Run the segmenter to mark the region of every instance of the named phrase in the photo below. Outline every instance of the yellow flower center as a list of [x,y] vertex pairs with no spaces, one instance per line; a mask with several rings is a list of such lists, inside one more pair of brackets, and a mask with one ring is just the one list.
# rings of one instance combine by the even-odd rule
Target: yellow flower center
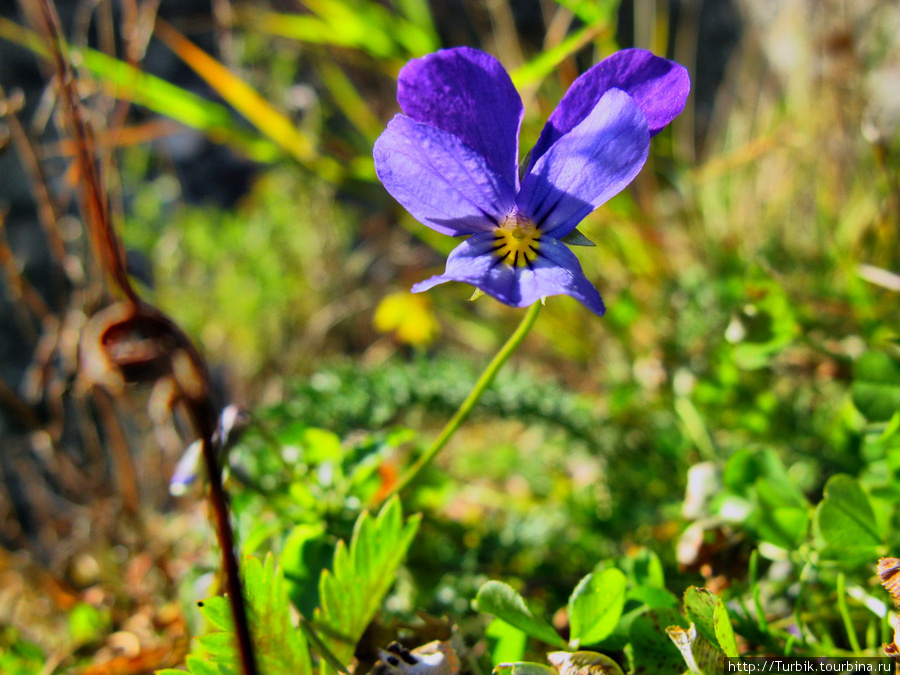
[[499,261],[514,266],[531,266],[538,254],[540,231],[532,221],[518,211],[513,211],[504,218],[495,233],[495,245],[492,249],[499,259]]

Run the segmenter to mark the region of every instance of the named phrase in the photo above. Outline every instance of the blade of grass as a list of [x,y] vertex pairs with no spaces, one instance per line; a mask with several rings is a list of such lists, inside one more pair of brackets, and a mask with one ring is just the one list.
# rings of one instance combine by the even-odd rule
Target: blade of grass
[[383,125],[373,112],[367,102],[359,93],[355,86],[341,69],[331,61],[324,58],[318,65],[319,74],[337,106],[347,118],[365,138],[367,142],[371,145],[384,129]]
[[[229,145],[256,161],[269,161],[277,157],[280,151],[274,144],[242,128],[229,110],[225,107],[179,87],[101,52],[89,49],[71,48],[71,57],[98,79],[101,85],[109,90],[110,94],[146,108],[204,133],[215,142]],[[44,59],[50,59],[49,54],[35,34],[10,20],[0,17],[0,37],[28,49]]]
[[255,30],[303,42],[357,49],[378,59],[405,60],[411,56],[420,56],[437,49],[439,44],[433,29],[407,20],[374,2],[355,2],[351,6],[341,0],[307,0],[303,3],[313,14],[296,15],[274,12],[244,12],[242,20],[252,26]]
[[319,155],[310,139],[296,129],[294,123],[265,100],[261,95],[222,64],[194,44],[165,22],[158,18],[155,33],[167,46],[264,135],[302,164],[310,168],[327,180],[336,181],[342,172],[338,164]]
[[517,88],[529,88],[536,87],[549,75],[556,69],[559,64],[596,38],[601,37],[607,37],[612,34],[610,25],[605,21],[601,20],[586,26],[569,36],[556,46],[543,51],[537,56],[511,73],[511,77]]

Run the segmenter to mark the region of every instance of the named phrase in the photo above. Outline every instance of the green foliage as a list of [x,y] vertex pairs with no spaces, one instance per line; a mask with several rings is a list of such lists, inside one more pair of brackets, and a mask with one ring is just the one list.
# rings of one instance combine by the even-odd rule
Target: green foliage
[[38,645],[23,638],[16,629],[10,626],[0,626],[0,671],[6,675],[32,675],[40,670],[46,661],[43,649]]
[[[286,586],[281,569],[275,565],[274,558],[270,553],[263,564],[255,557],[246,558],[242,571],[250,623],[259,667],[264,675],[310,675],[313,671],[304,634],[294,626],[291,619]],[[222,597],[212,597],[200,603],[201,611],[212,630],[196,640],[203,656],[190,656],[186,661],[192,675],[235,674],[241,672],[229,599]],[[162,670],[157,675],[172,675],[182,671]]]
[[[321,633],[321,639],[338,661],[348,664],[356,645],[366,627],[373,618],[387,592],[395,580],[398,567],[404,558],[418,527],[419,517],[411,517],[404,521],[399,499],[395,498],[386,503],[375,519],[363,512],[357,521],[348,547],[343,541],[338,542],[331,571],[324,571],[319,582],[320,607],[314,613],[314,625]],[[333,671],[324,661],[322,667],[322,675]]]
[[887,421],[900,410],[900,363],[885,352],[870,351],[861,355],[854,364],[854,381],[852,391],[854,405],[872,422]]
[[624,573],[614,567],[589,574],[580,581],[570,597],[568,605],[568,613],[570,624],[570,643],[576,648],[581,645],[598,643],[610,635],[617,625],[625,603],[627,578]]
[[[313,615],[314,632],[312,644],[308,645],[302,630],[294,625],[291,617],[288,588],[281,567],[276,566],[272,554],[267,555],[264,564],[253,556],[246,559],[242,572],[257,660],[264,675],[311,675],[313,668],[309,648],[327,650],[320,666],[323,673],[334,672],[328,660],[348,663],[365,628],[373,618],[396,577],[398,568],[405,555],[418,526],[418,517],[403,519],[399,498],[394,498],[385,505],[375,518],[364,512],[358,518],[349,545],[340,540],[334,553],[332,569],[323,571],[319,580],[321,603]],[[238,672],[239,668],[230,603],[226,597],[213,597],[199,603],[203,615],[212,630],[197,639],[199,654],[187,658],[188,671],[195,674],[220,673],[224,675]],[[179,670],[159,671],[160,675],[171,675]]]
[[566,643],[554,630],[551,626],[542,619],[534,615],[528,608],[524,600],[516,591],[506,584],[496,581],[490,581],[479,589],[476,600],[479,611],[493,615],[528,634],[551,645],[565,647]]
[[630,665],[629,672],[634,675],[681,675],[685,669],[685,661],[665,631],[672,626],[687,628],[687,621],[674,609],[659,609],[650,611],[635,618],[630,627],[626,649]]
[[816,524],[818,532],[824,542],[823,554],[841,560],[871,560],[877,558],[882,539],[877,530],[875,515],[869,499],[858,483],[852,477],[845,475],[836,475],[829,479],[825,487],[824,497],[816,509]]
[[[321,370],[306,382],[296,383],[288,401],[277,409],[271,410],[271,414],[303,419],[307,424],[332,428],[341,433],[355,428],[378,429],[393,422],[404,413],[421,406],[432,414],[445,417],[454,412],[465,398],[478,374],[478,369],[470,360],[457,355],[444,355],[433,358],[417,358],[410,362],[396,359],[375,369],[365,369],[351,363],[337,364]],[[592,413],[580,398],[564,391],[556,384],[537,377],[526,370],[514,371],[502,370],[493,386],[481,398],[476,414],[543,423],[561,428],[574,438],[595,445],[599,442]]]
[[699,633],[711,644],[717,647],[728,657],[736,657],[738,653],[734,632],[725,606],[721,598],[707,589],[691,587],[685,592],[684,601],[684,608],[686,617],[695,624]]

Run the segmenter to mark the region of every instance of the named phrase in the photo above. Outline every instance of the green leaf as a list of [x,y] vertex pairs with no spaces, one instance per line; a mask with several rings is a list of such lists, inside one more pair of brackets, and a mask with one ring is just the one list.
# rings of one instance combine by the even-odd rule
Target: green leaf
[[694,623],[687,630],[677,626],[669,626],[666,631],[673,643],[681,653],[689,672],[693,675],[723,675],[725,654],[716,646],[712,644],[703,636],[699,634]]
[[673,608],[678,604],[678,599],[675,595],[663,588],[659,588],[655,586],[642,585],[630,588],[626,596],[626,600],[634,600],[646,605],[648,609]]
[[695,624],[699,633],[713,645],[719,648],[728,656],[737,657],[737,647],[733,630],[726,608],[721,598],[707,588],[689,587],[685,593],[684,600],[685,615]]
[[759,535],[762,539],[782,548],[790,550],[805,540],[811,508],[795,486],[789,484],[786,479],[761,478],[756,481],[755,488],[759,508],[754,513],[749,524]]
[[625,575],[619,569],[612,568],[596,573],[587,574],[578,584],[569,599],[568,608],[571,631],[570,643],[576,648],[580,645],[597,643],[611,634],[616,627],[624,606],[627,581]]
[[558,670],[560,675],[623,675],[622,670],[616,662],[606,655],[591,651],[583,651],[569,652],[559,651],[548,653],[547,658]]
[[108,611],[102,610],[88,603],[79,602],[72,609],[68,617],[68,627],[69,637],[72,645],[77,647],[97,641],[108,632],[111,621]]
[[[325,645],[340,663],[349,663],[357,642],[379,608],[383,599],[395,580],[397,571],[417,530],[420,518],[414,515],[404,522],[399,500],[395,497],[385,504],[378,516],[374,518],[365,511],[360,515],[355,525],[349,546],[340,541],[335,551],[332,570],[323,572],[319,582],[320,606],[315,612],[313,624],[320,634]],[[334,672],[327,664],[322,663],[323,672]]]
[[311,616],[319,603],[318,580],[323,570],[327,568],[329,559],[333,557],[334,551],[328,541],[324,523],[303,523],[295,526],[285,540],[280,559],[287,582],[291,600],[303,616]]
[[559,675],[557,671],[546,665],[533,662],[515,662],[511,663],[501,663],[493,669],[492,675]]
[[854,364],[854,381],[852,387],[852,400],[859,411],[871,421],[888,421],[900,408],[900,362],[883,352],[871,351],[861,355]]
[[549,644],[563,648],[567,646],[565,642],[548,623],[533,614],[528,608],[523,598],[516,591],[506,584],[498,581],[489,581],[480,588],[477,594],[476,599],[479,611],[493,615],[520,629],[529,635]]
[[[291,620],[287,589],[281,570],[275,566],[271,553],[262,564],[257,558],[247,558],[242,571],[250,625],[260,670],[267,675],[312,675],[312,668],[308,647],[302,633],[295,628]],[[206,658],[190,657],[186,661],[192,675],[230,675],[239,671],[237,650],[230,604],[225,598],[215,597],[202,602],[201,612],[215,630],[197,639],[206,654]]]
[[840,474],[832,477],[825,485],[824,498],[817,507],[815,521],[819,533],[827,547],[836,551],[867,553],[882,543],[876,528],[875,514],[867,496],[855,479],[847,475]]
[[676,611],[669,609],[662,609],[649,612],[634,619],[631,625],[628,644],[625,648],[631,665],[629,675],[680,675],[684,670],[684,660],[665,630],[672,626],[688,627],[688,622]]
[[491,659],[493,663],[514,663],[519,661],[524,657],[527,641],[527,636],[523,631],[496,617],[486,628],[485,635],[488,639],[491,646]]
[[629,556],[622,561],[622,567],[626,572],[633,585],[638,586],[646,585],[665,590],[665,581],[663,567],[658,555],[649,549],[642,547],[634,554]]

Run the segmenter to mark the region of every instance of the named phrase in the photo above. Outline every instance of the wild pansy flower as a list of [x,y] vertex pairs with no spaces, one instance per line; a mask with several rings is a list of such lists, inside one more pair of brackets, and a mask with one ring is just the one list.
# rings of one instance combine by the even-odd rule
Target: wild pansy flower
[[605,310],[600,294],[586,278],[576,257],[562,241],[588,214],[627,186],[642,168],[648,154],[650,139],[683,110],[691,82],[684,67],[640,49],[623,50],[595,65],[574,82],[544,127],[520,182],[518,137],[524,107],[508,74],[494,57],[473,48],[446,49],[411,61],[399,71],[397,98],[403,113],[395,116],[373,147],[377,175],[389,193],[420,222],[444,235],[470,236],[450,253],[444,273],[412,286],[415,293],[448,281],[466,282],[506,304],[523,308],[548,295],[569,294],[600,316]]

